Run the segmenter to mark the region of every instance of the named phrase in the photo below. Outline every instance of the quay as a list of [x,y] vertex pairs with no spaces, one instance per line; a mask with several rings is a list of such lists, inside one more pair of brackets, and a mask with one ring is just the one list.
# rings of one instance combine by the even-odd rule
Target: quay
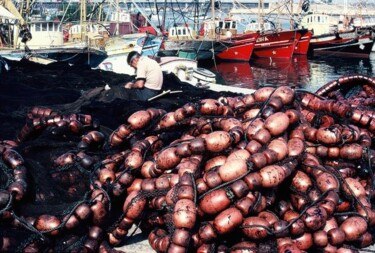
[[[301,3],[286,4],[284,1],[266,0],[215,0],[215,5],[233,15],[238,14],[242,14],[257,15],[261,10],[264,15],[276,14],[279,15],[289,15],[294,12],[295,16],[301,12]],[[357,3],[352,3],[348,4],[347,1],[341,1],[344,2],[339,4],[327,3],[318,3],[314,2],[310,4],[308,12],[312,12],[318,14],[327,14],[337,16],[342,15],[367,17],[371,17],[375,18],[375,3],[369,3],[365,4]],[[211,0],[202,1],[194,0],[180,0],[167,3],[165,0],[156,0],[152,1],[148,0],[118,2],[121,8],[126,8],[130,10],[135,10],[139,7],[146,11],[162,10],[166,4],[171,9],[183,11],[192,8],[192,6],[199,6],[201,10],[208,8],[212,4]],[[33,4],[36,6],[42,6],[47,9],[59,9],[67,0],[38,0],[38,2]],[[81,0],[69,0],[68,2],[73,5],[80,4]],[[91,0],[89,5],[93,5],[103,2],[100,0]],[[16,2],[21,2],[24,0],[16,0]],[[104,4],[106,5],[111,4],[111,2]]]
[[[346,7],[342,4],[311,4],[308,12],[312,12],[318,14],[327,14],[337,16],[341,15],[356,16],[371,17],[375,17],[375,6],[359,6],[355,7],[351,6]],[[287,6],[283,3],[270,3],[264,6],[264,10],[262,11],[265,15],[269,14],[290,15],[292,9],[295,14],[300,12],[301,8],[299,4],[295,4]],[[234,7],[230,11],[231,14],[256,14],[260,11],[257,6],[248,7],[247,6],[243,8]]]

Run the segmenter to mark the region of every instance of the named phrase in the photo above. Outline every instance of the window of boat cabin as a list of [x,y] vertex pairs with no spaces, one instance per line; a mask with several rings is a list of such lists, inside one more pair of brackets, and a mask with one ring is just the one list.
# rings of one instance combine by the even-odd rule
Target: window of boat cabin
[[[41,24],[40,23],[36,23],[33,27],[34,27],[35,31],[38,31],[36,32],[41,31]],[[31,30],[32,32],[32,29]]]
[[34,31],[38,32],[43,31],[47,31],[47,24],[45,23],[33,23],[30,28],[30,31]]

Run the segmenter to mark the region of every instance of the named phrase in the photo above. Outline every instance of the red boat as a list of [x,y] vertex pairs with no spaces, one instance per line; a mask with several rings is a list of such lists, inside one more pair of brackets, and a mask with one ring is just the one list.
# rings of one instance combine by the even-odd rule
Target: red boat
[[231,61],[249,61],[251,57],[254,48],[255,42],[251,42],[253,43],[247,43],[236,45],[231,46],[221,52],[216,54],[216,57],[222,60]]
[[323,14],[308,14],[303,17],[300,23],[300,26],[313,31],[313,35],[310,40],[309,53],[333,56],[358,57],[363,58],[369,58],[374,44],[373,29],[356,29],[351,26],[351,22],[348,17],[341,21],[331,15]]
[[327,35],[313,36],[310,43],[310,47],[314,54],[326,54],[351,57],[369,58],[372,48],[374,44],[374,39],[371,30],[364,30],[360,32],[354,30],[350,32],[337,32],[333,35]]
[[221,52],[217,53],[216,57],[222,60],[229,61],[244,61],[248,62],[250,60],[256,41],[256,40],[259,36],[259,33],[251,33],[247,34],[243,34],[239,35],[239,34],[236,35],[231,38],[232,43],[233,44]]
[[307,55],[310,43],[311,38],[313,34],[312,32],[306,29],[301,29],[297,31],[300,31],[301,33],[301,37],[296,46],[294,50],[294,54],[297,55]]
[[268,58],[285,59],[289,59],[293,56],[294,49],[301,37],[301,33],[296,30],[289,30],[287,31],[269,32],[261,34],[260,35],[257,40],[253,52],[253,56],[257,58]]

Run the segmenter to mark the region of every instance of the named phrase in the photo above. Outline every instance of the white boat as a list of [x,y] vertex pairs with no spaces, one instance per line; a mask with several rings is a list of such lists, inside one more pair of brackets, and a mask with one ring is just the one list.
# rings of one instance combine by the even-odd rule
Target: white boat
[[173,73],[182,81],[201,89],[207,89],[212,90],[218,92],[232,92],[244,94],[250,94],[255,91],[252,89],[237,87],[219,84],[217,83],[217,79],[215,74],[209,70],[202,68],[198,67],[198,63],[196,60],[179,57],[160,57],[158,61],[161,66],[162,70],[167,73]]
[[[169,74],[172,73],[176,75],[181,81],[202,89],[208,89],[219,92],[222,91],[234,92],[246,94],[252,93],[254,90],[238,87],[236,87],[218,84],[216,80],[216,75],[212,72],[206,69],[198,67],[198,62],[197,60],[174,56],[167,56],[163,57],[151,57],[158,62],[161,67],[162,71]],[[114,56],[110,58],[112,61],[111,63],[107,63],[107,66],[102,66],[107,62],[105,61],[98,67],[103,67],[102,70],[111,71],[121,74],[135,75],[135,69],[126,64],[126,59],[124,60],[122,56],[116,57]]]
[[[184,81],[189,79],[189,73],[194,69],[196,69],[198,64],[196,60],[173,56],[159,57],[153,57],[149,56],[154,59],[158,62],[161,67],[161,69],[167,73],[173,73],[177,76]],[[130,66],[126,63],[126,59],[125,55],[119,55],[114,55],[108,58],[101,64],[99,66],[100,69],[113,72],[120,74],[135,75],[135,69]]]

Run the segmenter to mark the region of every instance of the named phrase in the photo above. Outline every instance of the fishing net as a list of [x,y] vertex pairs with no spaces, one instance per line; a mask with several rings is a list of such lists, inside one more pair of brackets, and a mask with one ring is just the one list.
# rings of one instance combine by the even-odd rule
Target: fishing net
[[[77,113],[92,114],[100,120],[101,125],[114,128],[121,124],[131,113],[142,108],[149,107],[161,108],[167,111],[177,108],[188,102],[193,102],[203,98],[216,98],[226,95],[232,95],[236,93],[224,92],[218,93],[210,90],[197,88],[182,82],[173,74],[164,74],[163,90],[179,91],[152,101],[146,102],[125,99],[127,96],[120,87],[135,77],[98,70],[93,70],[87,65],[70,66],[65,63],[58,62],[46,65],[42,65],[24,60],[19,62],[9,61],[11,70],[2,74],[0,80],[0,115],[3,120],[0,124],[1,131],[0,135],[1,139],[13,138],[25,122],[25,116],[33,106],[42,106],[51,108],[63,114]],[[103,89],[109,84],[110,90]]]
[[[101,228],[104,232],[114,226],[122,217],[122,203],[116,198],[111,198],[108,209],[112,213],[103,220],[100,213],[89,219],[79,219],[79,225],[69,229],[68,220],[76,213],[78,208],[86,205],[95,206],[93,195],[96,189],[91,188],[98,168],[104,165],[102,161],[114,154],[113,150],[106,149],[101,143],[80,149],[79,145],[82,141],[82,136],[91,131],[99,130],[106,138],[134,112],[142,109],[159,108],[169,111],[188,103],[204,98],[217,98],[225,94],[197,88],[185,83],[181,83],[174,74],[164,74],[164,90],[178,91],[177,93],[166,95],[149,102],[131,100],[124,91],[123,84],[135,77],[97,70],[92,70],[87,66],[70,66],[64,63],[55,63],[44,65],[22,60],[18,62],[9,61],[10,71],[1,73],[0,96],[0,136],[3,151],[10,146],[17,154],[11,154],[9,159],[3,157],[0,161],[0,225],[0,247],[6,252],[46,252],[50,250],[57,252],[71,252],[78,251],[92,242],[88,235],[93,226]],[[48,225],[41,232],[34,228],[36,223],[54,223],[43,215],[52,216],[60,221],[52,230]],[[11,195],[5,190],[15,184],[16,189],[23,193],[21,201],[14,201],[15,196]],[[50,231],[63,231],[57,236],[50,236]],[[99,247],[111,250],[104,240]],[[95,197],[100,198],[109,190],[105,189]],[[12,161],[21,161],[23,163],[13,166]],[[72,127],[71,122],[78,124],[77,128]],[[16,182],[26,182],[26,185],[20,185]],[[18,141],[17,146],[13,146],[13,141]],[[169,138],[166,132],[163,138]],[[111,89],[104,89],[107,84]]]
[[[363,200],[361,209],[351,205],[360,198],[340,185],[355,183],[352,177],[348,183],[342,179],[348,174],[365,179],[363,193],[373,197],[373,174],[374,154],[372,141],[375,121],[366,115],[373,112],[374,80],[364,76],[352,76],[334,81],[314,94],[301,90],[295,93],[290,87],[265,87],[250,95],[219,93],[182,83],[173,75],[166,75],[163,89],[177,91],[147,102],[129,99],[120,86],[134,77],[58,63],[46,66],[21,61],[12,63],[10,72],[3,74],[1,79],[0,164],[0,247],[3,252],[117,252],[113,248],[126,240],[132,225],[138,225],[147,234],[150,245],[155,251],[165,252],[183,248],[208,252],[255,251],[262,252],[291,251],[297,244],[290,241],[288,229],[296,239],[305,234],[299,227],[298,222],[308,224],[311,230],[321,229],[326,215],[318,215],[316,222],[309,222],[310,216],[325,213],[343,224],[347,220],[359,226],[364,237],[357,236],[358,249],[373,244],[372,227],[365,231],[367,224],[364,218],[356,217],[363,210],[372,215],[372,200]],[[260,219],[273,219],[272,213],[282,216],[289,211],[288,217],[273,230]],[[335,133],[339,128],[329,122],[341,122],[342,138],[336,140],[334,134],[317,136],[316,128],[327,133]],[[311,244],[299,245],[310,252],[320,252],[321,245],[312,246]],[[288,148],[286,131],[291,131],[297,144]],[[265,131],[257,130],[256,121],[262,121],[262,117],[268,121]],[[213,194],[221,193],[222,199],[210,207]],[[299,180],[312,181],[309,188],[300,185]],[[348,240],[349,245],[343,244],[342,248],[357,248],[356,244]],[[334,214],[331,203],[345,211]],[[286,234],[282,246],[277,237],[279,233]],[[367,216],[373,225],[375,216]],[[352,121],[363,129],[349,125]],[[341,232],[354,228],[347,225]],[[305,173],[306,177],[297,174],[296,170]],[[229,161],[219,160],[221,155]],[[330,96],[337,100],[323,99]],[[237,207],[230,206],[233,200]],[[243,129],[242,125],[251,122]],[[342,103],[343,99],[351,102]],[[247,154],[238,153],[246,150]]]

